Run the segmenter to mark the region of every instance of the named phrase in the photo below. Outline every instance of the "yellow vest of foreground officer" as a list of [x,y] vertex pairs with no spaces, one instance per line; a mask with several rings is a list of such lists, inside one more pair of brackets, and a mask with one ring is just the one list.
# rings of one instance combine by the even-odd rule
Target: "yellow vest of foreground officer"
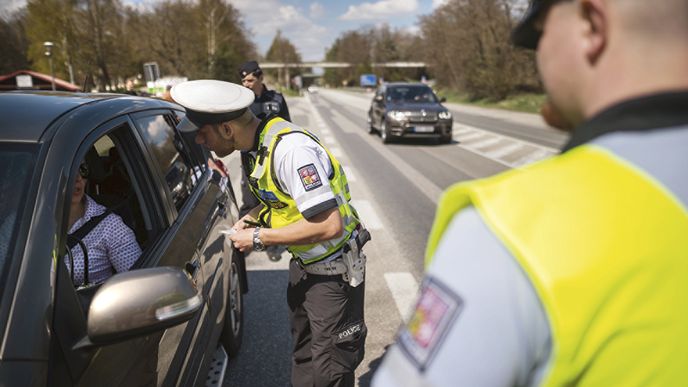
[[252,191],[265,205],[261,218],[269,227],[278,228],[294,223],[303,218],[294,200],[275,183],[275,168],[273,155],[275,148],[285,135],[306,135],[321,146],[327,152],[333,171],[332,175],[327,178],[338,205],[339,212],[343,220],[344,231],[340,237],[332,240],[306,245],[288,246],[288,250],[305,264],[314,263],[330,256],[342,248],[360,222],[357,214],[350,202],[350,195],[348,183],[342,167],[336,159],[319,141],[314,135],[276,116],[267,122],[259,136],[259,154],[249,179]]
[[688,213],[673,195],[649,176],[604,149],[593,146],[581,146],[563,155],[521,170],[516,170],[485,180],[452,186],[443,196],[430,237],[426,258],[430,261],[445,230],[454,215],[461,209],[472,204],[477,208],[485,222],[524,269],[539,296],[549,320],[553,340],[548,372],[543,385],[618,386],[688,386]]

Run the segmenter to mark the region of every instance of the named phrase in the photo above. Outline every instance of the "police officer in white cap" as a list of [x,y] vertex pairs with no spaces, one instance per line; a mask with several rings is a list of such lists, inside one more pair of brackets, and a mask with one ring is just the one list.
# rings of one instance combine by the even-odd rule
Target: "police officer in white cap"
[[286,245],[293,257],[290,263],[287,297],[290,310],[293,348],[291,381],[294,386],[353,386],[355,369],[363,358],[367,330],[364,320],[364,279],[365,257],[360,250],[369,237],[351,203],[347,180],[341,165],[313,134],[279,117],[269,116],[259,121],[248,107],[254,100],[253,91],[236,84],[213,80],[198,80],[178,84],[172,90],[173,99],[187,109],[187,119],[197,126],[196,142],[224,157],[238,149],[249,153],[250,159],[245,168],[253,192],[262,203],[234,224],[236,233],[230,236],[235,248],[243,252],[260,251],[271,245]]

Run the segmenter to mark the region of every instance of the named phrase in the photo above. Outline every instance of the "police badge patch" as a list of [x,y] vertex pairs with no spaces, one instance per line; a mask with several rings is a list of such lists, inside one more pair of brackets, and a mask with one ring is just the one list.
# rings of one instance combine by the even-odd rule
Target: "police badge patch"
[[322,186],[322,182],[316,168],[313,164],[309,164],[298,169],[298,172],[302,183],[306,191],[309,191],[321,186]]
[[402,328],[399,337],[400,348],[422,373],[426,369],[434,355],[441,345],[455,318],[459,315],[463,305],[463,300],[444,285],[432,277],[428,277],[422,285],[420,296],[412,316],[406,327]]

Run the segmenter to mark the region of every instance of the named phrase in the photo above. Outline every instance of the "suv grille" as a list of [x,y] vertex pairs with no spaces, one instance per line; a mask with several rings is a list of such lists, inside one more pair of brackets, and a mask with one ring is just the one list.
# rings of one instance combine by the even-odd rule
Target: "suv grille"
[[437,121],[438,117],[438,113],[429,111],[413,111],[407,113],[407,120],[414,122],[433,122]]

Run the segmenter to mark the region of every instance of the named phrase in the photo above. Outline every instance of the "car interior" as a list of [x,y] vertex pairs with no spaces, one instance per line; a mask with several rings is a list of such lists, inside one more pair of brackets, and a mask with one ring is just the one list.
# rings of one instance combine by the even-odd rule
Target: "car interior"
[[140,204],[128,172],[119,149],[111,137],[105,134],[89,150],[86,155],[85,160],[89,167],[89,178],[86,192],[98,203],[108,208],[121,217],[125,224],[133,230],[140,246],[143,250],[148,241],[151,230],[147,230]]

